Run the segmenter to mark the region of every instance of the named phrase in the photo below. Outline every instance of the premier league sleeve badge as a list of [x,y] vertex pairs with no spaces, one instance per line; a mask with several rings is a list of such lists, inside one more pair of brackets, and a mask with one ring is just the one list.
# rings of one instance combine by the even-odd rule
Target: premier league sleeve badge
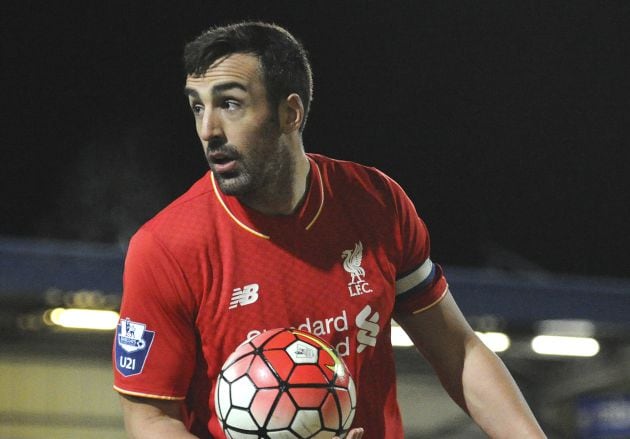
[[116,332],[116,368],[123,376],[127,377],[140,374],[142,371],[156,332],[147,330],[145,323],[134,322],[127,318],[120,320]]

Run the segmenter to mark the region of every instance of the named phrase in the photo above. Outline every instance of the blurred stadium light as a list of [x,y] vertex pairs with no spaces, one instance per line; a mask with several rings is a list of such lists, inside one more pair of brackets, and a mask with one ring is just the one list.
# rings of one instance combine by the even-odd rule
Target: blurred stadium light
[[105,310],[68,308],[55,308],[44,313],[44,321],[49,324],[72,329],[99,330],[115,330],[119,319],[119,315],[116,311]]

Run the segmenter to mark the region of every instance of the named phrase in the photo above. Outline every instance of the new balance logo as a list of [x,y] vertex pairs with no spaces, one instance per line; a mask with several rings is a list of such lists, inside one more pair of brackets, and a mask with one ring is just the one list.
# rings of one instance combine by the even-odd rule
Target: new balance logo
[[361,353],[369,346],[374,347],[376,344],[377,336],[380,331],[380,328],[378,324],[379,320],[379,313],[377,312],[372,313],[371,305],[366,305],[358,314],[355,320],[357,327],[360,328],[357,334],[357,342],[358,340],[357,352]]
[[250,284],[240,288],[235,288],[232,295],[230,304],[229,309],[233,309],[240,305],[241,306],[249,305],[257,301],[259,297],[258,290],[259,292],[259,284]]

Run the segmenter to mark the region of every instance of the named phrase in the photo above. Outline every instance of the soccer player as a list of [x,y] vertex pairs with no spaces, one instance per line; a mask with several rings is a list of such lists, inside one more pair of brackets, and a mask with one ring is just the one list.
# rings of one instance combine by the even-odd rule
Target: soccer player
[[223,362],[239,343],[269,328],[294,327],[312,332],[332,344],[345,359],[356,383],[358,399],[354,428],[347,438],[402,439],[403,427],[396,399],[395,372],[389,320],[395,317],[433,367],[447,392],[490,437],[537,438],[545,436],[504,364],[476,336],[455,303],[440,267],[431,261],[428,231],[405,192],[391,179],[376,169],[305,152],[302,139],[312,96],[312,75],[305,51],[292,35],[276,25],[246,22],[208,30],[186,46],[184,57],[187,74],[185,90],[210,170],[184,194],[149,221],[132,238],[126,259],[121,319],[114,344],[115,389],[120,392],[127,432],[134,438],[224,437],[213,407],[212,389]]

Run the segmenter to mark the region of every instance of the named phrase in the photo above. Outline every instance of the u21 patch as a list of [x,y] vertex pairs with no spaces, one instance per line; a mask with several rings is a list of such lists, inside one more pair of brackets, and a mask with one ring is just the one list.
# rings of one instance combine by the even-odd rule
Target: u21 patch
[[128,317],[125,319],[121,319],[117,327],[116,336],[116,368],[124,377],[141,374],[156,332],[147,330],[145,324],[131,321]]

